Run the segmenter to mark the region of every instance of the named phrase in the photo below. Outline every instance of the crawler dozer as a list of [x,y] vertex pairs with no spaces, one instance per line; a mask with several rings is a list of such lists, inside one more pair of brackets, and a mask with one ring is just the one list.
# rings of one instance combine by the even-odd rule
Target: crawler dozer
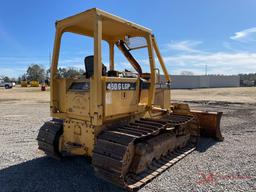
[[[168,72],[160,53],[155,37],[150,29],[149,29],[98,9],[94,8],[81,13],[56,22],[56,32],[51,69],[51,95],[50,110],[52,118],[41,127],[37,138],[40,149],[50,156],[59,159],[65,156],[89,156],[97,176],[122,187],[128,190],[137,190],[187,155],[195,150],[199,139],[202,135],[212,137],[219,141],[223,140],[220,129],[221,112],[208,112],[191,110],[187,104],[172,103],[170,91],[171,83]],[[94,54],[84,58],[86,72],[78,78],[60,78],[57,73],[58,62],[62,36],[65,33],[73,33],[93,37]],[[123,54],[135,71],[116,71],[115,50]],[[148,55],[147,62],[142,61],[148,65],[149,70],[146,74],[139,63],[133,55],[133,50],[144,49]],[[108,70],[102,62],[102,40],[109,44],[109,65]],[[159,60],[160,69],[156,68],[155,59]],[[164,74],[164,78],[160,78],[160,71]]]

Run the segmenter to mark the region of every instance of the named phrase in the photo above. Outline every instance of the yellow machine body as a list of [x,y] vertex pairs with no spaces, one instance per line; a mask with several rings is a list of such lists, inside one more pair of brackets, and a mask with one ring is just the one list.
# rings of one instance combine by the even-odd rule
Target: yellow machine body
[[[105,122],[127,116],[137,118],[144,115],[153,105],[159,107],[169,110],[170,106],[170,89],[155,89],[156,79],[155,61],[153,51],[155,50],[160,56],[155,39],[150,30],[141,26],[107,13],[98,9],[92,9],[75,16],[56,22],[56,33],[52,66],[51,71],[51,117],[65,119],[64,128],[64,132],[62,140],[61,149],[77,155],[87,155],[91,156],[95,142],[95,138],[101,131]],[[127,36],[132,37],[141,37],[146,38],[151,72],[150,76],[151,82],[149,89],[142,90],[141,96],[139,99],[139,87],[140,85],[139,78],[106,77],[101,75],[102,67],[101,54],[101,44],[103,40],[108,41],[110,52],[110,64],[109,68],[113,70],[115,65],[113,48],[116,42],[121,39],[124,40]],[[84,78],[76,79],[65,79],[57,78],[57,70],[58,60],[61,38],[64,32],[75,33],[93,37],[94,39],[94,75],[89,79]],[[86,81],[91,89],[83,92],[77,92],[69,89],[72,83],[77,82],[84,82]],[[127,86],[136,84],[135,90],[111,90],[106,89],[107,84],[111,86],[111,82],[114,86],[118,85],[125,86],[128,82]],[[159,60],[162,65],[167,81],[170,81],[169,75],[161,57]],[[81,145],[72,147],[73,143]]]
[[[129,137],[134,136],[125,149],[126,152],[119,163],[123,162],[121,174],[118,178],[123,178],[130,169],[137,173],[141,172],[156,156],[159,158],[168,152],[163,150],[164,146],[177,145],[180,149],[188,139],[189,135],[198,136],[199,124],[191,120],[194,116],[200,121],[205,133],[209,133],[206,120],[211,118],[210,135],[222,140],[219,129],[220,114],[197,111],[191,111],[186,104],[171,104],[170,77],[160,53],[154,36],[151,30],[95,8],[57,22],[51,70],[51,100],[50,105],[51,115],[55,121],[47,123],[43,126],[38,138],[40,148],[50,155],[54,154],[83,155],[93,157],[94,167],[102,166],[108,169],[108,163],[105,167],[103,160],[110,157],[101,157],[105,152],[100,155],[96,151],[109,150],[116,144],[117,150],[125,144],[109,143],[116,139],[122,143]],[[94,53],[92,60],[91,75],[86,69],[86,74],[78,78],[59,78],[57,72],[61,40],[64,33],[72,33],[93,37]],[[149,73],[143,73],[141,68],[131,55],[128,45],[128,39],[134,37],[143,38],[146,43],[142,48],[146,48],[148,55],[148,61],[150,69]],[[132,76],[115,70],[116,64],[114,50],[116,45],[138,73]],[[103,74],[102,55],[102,41],[106,41],[109,46],[109,70],[113,73]],[[146,154],[144,160],[140,154],[146,153],[139,148],[143,143],[138,144],[146,135],[150,135],[147,142],[155,148]],[[154,62],[157,57],[166,80],[160,80],[160,74]],[[130,189],[138,187],[137,183],[128,185],[126,180],[124,185]],[[134,129],[137,126],[144,135],[141,139]],[[47,141],[48,135],[53,133],[59,138]],[[110,163],[109,166],[115,171],[120,169],[115,167],[118,163]],[[169,114],[176,118],[175,123],[168,121]],[[136,154],[137,161],[131,161],[130,154]],[[111,137],[106,140],[102,139],[104,135],[120,135]],[[114,175],[109,178],[105,175],[104,177],[116,183]],[[189,134],[187,134],[185,123],[189,124]],[[104,133],[110,126],[112,132]],[[177,118],[186,119],[178,123]],[[126,133],[119,131],[128,128]],[[149,133],[150,128],[154,131]],[[116,124],[120,126],[115,129]]]

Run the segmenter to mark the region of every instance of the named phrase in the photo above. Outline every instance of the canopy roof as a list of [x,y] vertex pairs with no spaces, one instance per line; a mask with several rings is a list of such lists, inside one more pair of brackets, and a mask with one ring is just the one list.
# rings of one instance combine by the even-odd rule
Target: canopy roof
[[151,34],[151,30],[147,28],[142,26],[126,20],[96,8],[93,8],[86,11],[64,19],[56,22],[56,28],[65,32],[71,32],[89,36],[93,37],[94,33],[94,27],[98,17],[101,17],[102,21],[102,39],[107,41],[123,39],[126,36],[145,36]]

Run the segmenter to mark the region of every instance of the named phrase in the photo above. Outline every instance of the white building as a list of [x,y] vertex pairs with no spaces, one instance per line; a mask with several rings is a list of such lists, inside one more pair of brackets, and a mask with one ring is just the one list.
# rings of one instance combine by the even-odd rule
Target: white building
[[[240,77],[237,75],[231,75],[227,76],[225,75],[171,75],[171,87],[175,89],[181,89],[204,88],[208,88],[227,87],[239,87],[240,85]],[[163,75],[162,78],[164,78]]]

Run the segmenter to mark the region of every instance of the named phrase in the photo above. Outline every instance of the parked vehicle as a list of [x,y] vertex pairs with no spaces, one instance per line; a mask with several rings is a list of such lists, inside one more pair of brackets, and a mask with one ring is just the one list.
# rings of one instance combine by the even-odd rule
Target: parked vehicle
[[0,79],[0,87],[5,87],[5,89],[11,89],[13,86],[14,85],[10,82],[5,82],[5,81]]

